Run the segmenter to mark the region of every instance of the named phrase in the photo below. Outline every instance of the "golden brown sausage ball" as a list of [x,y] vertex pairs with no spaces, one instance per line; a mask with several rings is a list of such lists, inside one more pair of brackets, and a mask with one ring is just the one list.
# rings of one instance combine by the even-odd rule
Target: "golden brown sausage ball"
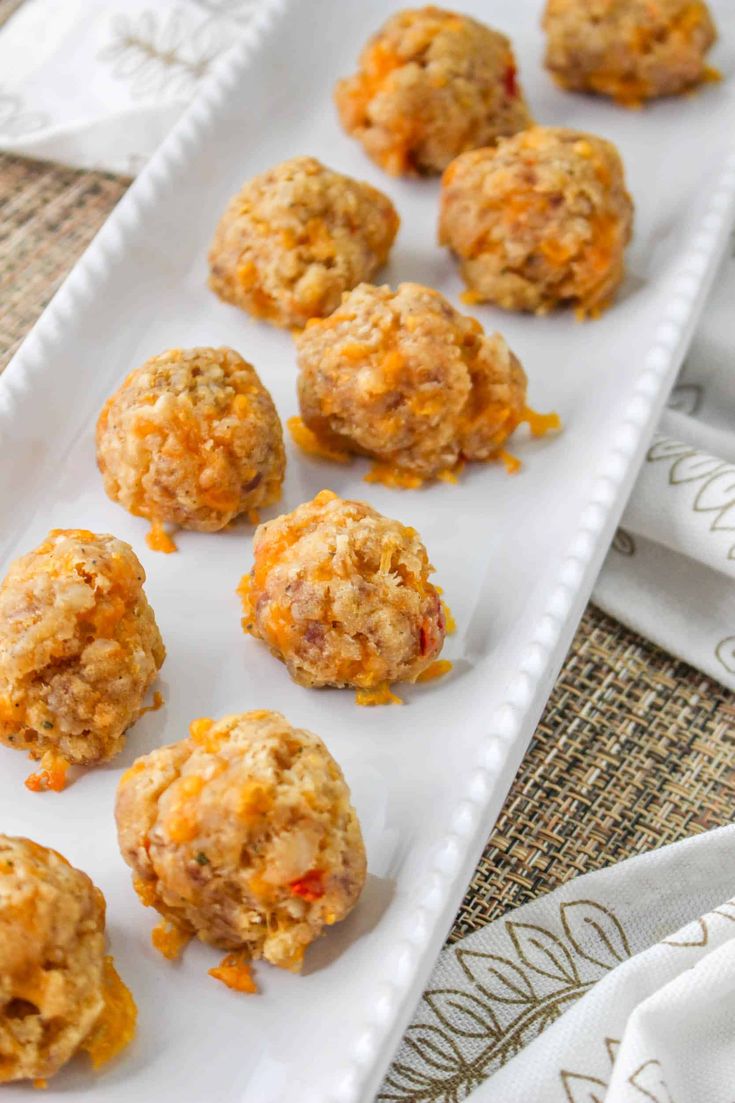
[[534,127],[487,149],[465,153],[450,165],[443,176],[439,228],[439,243],[449,246],[458,258],[469,293],[467,301],[489,301],[507,309],[545,313],[556,307],[574,306],[581,315],[598,313],[611,303],[624,272],[624,251],[632,232],[633,205],[625,187],[623,165],[615,146],[599,137],[563,128]]
[[196,348],[187,350],[172,349],[148,360],[142,367],[132,372],[104,406],[97,423],[97,459],[107,494],[131,512],[154,523],[150,544],[159,550],[174,550],[162,528],[163,522],[199,531],[211,532],[221,530],[236,517],[269,505],[280,497],[285,465],[281,425],[271,397],[252,366],[230,348]]
[[306,947],[328,926],[345,917],[356,904],[366,877],[366,857],[359,824],[342,773],[320,738],[293,726],[278,712],[257,711],[226,717],[217,722],[205,718],[192,722],[190,738],[158,749],[140,759],[122,777],[118,791],[116,815],[121,853],[134,873],[134,885],[143,902],[156,908],[171,926],[172,938],[167,938],[165,927],[154,934],[154,942],[170,957],[190,936],[233,953],[213,975],[233,987],[255,991],[245,963],[259,957],[283,968],[299,972]]
[[466,150],[490,144],[500,136],[512,134],[531,124],[531,119],[517,79],[516,62],[507,37],[466,16],[431,6],[400,12],[392,16],[365,47],[360,57],[358,74],[338,82],[334,95],[343,127],[362,143],[367,153],[391,175],[440,173],[454,157]]
[[329,169],[312,157],[295,157],[250,180],[231,201],[220,220],[209,255],[210,286],[220,298],[274,324],[287,327],[302,327],[310,317],[328,315],[338,304],[343,292],[372,277],[386,261],[400,222],[392,202],[376,188]]
[[439,592],[428,579],[433,569],[416,531],[378,513],[365,503],[340,499],[330,491],[322,491],[312,500],[256,529],[253,568],[240,587],[244,610],[243,626],[250,634],[265,641],[275,656],[283,661],[294,681],[306,686],[350,686],[366,692],[363,704],[384,699],[391,682],[416,680],[437,657],[443,647],[446,625]]
[[105,955],[105,900],[86,874],[74,868],[55,851],[25,839],[0,835],[0,1084],[29,1078],[39,1081],[52,1076],[80,1050],[86,1051],[96,1067],[113,1057],[131,1040],[135,1031],[136,1010],[134,1000],[116,972],[111,957]]
[[708,79],[717,79],[717,73],[706,65],[705,55],[716,39],[716,30],[706,3],[701,0],[547,0],[543,22],[547,37],[545,62],[557,83],[570,90],[593,92],[609,96],[624,106],[637,106],[650,98],[680,93]]
[[[526,375],[500,334],[486,335],[477,320],[458,313],[441,294],[420,284],[404,283],[395,290],[364,284],[351,292],[328,320],[311,322],[296,341],[300,373],[298,385],[303,424],[325,445],[326,454],[340,449],[364,454],[379,460],[378,476],[405,485],[418,485],[422,480],[449,474],[464,460],[487,460],[497,457],[510,434],[530,414],[526,407]],[[292,427],[298,441],[300,433],[298,422]]]
[[130,546],[110,535],[97,535],[84,530],[53,530],[42,544],[13,563],[0,587],[0,741],[43,761],[44,772],[29,779],[30,787],[62,788],[66,764],[94,765],[109,759],[122,749],[125,731],[142,715],[144,698],[164,660],[165,651],[152,610],[143,591],[145,571]]

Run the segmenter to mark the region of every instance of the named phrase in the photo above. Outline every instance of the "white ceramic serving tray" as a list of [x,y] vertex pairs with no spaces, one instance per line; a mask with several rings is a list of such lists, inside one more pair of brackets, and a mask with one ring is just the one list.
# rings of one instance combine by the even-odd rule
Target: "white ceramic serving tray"
[[[134,726],[124,753],[110,767],[87,772],[62,794],[31,795],[22,785],[30,763],[15,751],[0,749],[0,829],[53,845],[93,877],[108,898],[111,947],[141,1009],[138,1036],[130,1050],[96,1079],[80,1059],[53,1081],[43,1099],[175,1103],[346,1103],[373,1099],[536,724],[593,583],[651,430],[675,374],[724,242],[735,202],[735,12],[731,0],[713,2],[723,38],[713,57],[728,79],[695,95],[634,112],[556,91],[541,68],[540,0],[462,0],[461,8],[506,30],[515,40],[524,85],[538,120],[597,131],[619,144],[637,210],[627,278],[617,305],[599,321],[579,325],[568,314],[541,319],[476,309],[486,327],[501,329],[528,370],[532,405],[561,412],[566,428],[557,439],[513,442],[526,467],[513,479],[498,465],[469,468],[459,485],[400,492],[363,483],[364,463],[345,468],[306,460],[291,448],[282,508],[289,510],[324,487],[366,500],[421,532],[459,626],[444,652],[455,664],[450,679],[406,690],[404,707],[359,709],[350,692],[305,690],[295,685],[263,645],[242,635],[235,586],[252,557],[249,526],[218,535],[181,534],[179,554],[167,557],[147,550],[144,524],[106,500],[94,463],[93,426],[103,400],[133,366],[169,346],[230,344],[256,365],[284,419],[297,411],[292,338],[218,302],[205,286],[207,246],[225,200],[247,177],[289,156],[308,153],[386,190],[397,204],[403,223],[385,281],[416,280],[437,287],[456,302],[461,286],[451,259],[435,245],[438,182],[389,180],[340,131],[330,97],[335,78],[352,70],[362,40],[398,5],[385,0],[263,1],[241,47],[200,97],[121,203],[0,380],[0,568],[55,527],[84,527],[114,533],[133,544],[148,573],[147,590],[169,651],[161,682],[167,706]],[[262,995],[241,997],[206,977],[216,952],[195,944],[175,966],[155,955],[148,938],[155,917],[138,903],[116,845],[111,806],[120,771],[142,752],[185,736],[192,717],[271,707],[322,735],[345,770],[365,830],[371,876],[354,915],[309,950],[303,977],[258,967]],[[5,1087],[2,1103],[28,1098],[29,1087]]]

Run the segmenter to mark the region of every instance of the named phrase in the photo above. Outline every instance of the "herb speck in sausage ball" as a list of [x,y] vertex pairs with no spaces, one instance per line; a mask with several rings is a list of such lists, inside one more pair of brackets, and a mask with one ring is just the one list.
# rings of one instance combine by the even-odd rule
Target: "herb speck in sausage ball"
[[300,972],[305,949],[328,927],[347,916],[357,902],[366,877],[366,857],[359,824],[342,772],[319,737],[292,725],[278,712],[254,711],[218,720],[200,719],[192,723],[188,739],[158,749],[140,759],[123,775],[118,789],[116,816],[121,853],[133,872],[134,887],[145,904],[153,906],[165,919],[154,932],[153,943],[168,957],[176,957],[191,936],[228,952],[221,966],[210,971],[213,976],[241,992],[257,991],[248,963],[261,958],[281,968]]

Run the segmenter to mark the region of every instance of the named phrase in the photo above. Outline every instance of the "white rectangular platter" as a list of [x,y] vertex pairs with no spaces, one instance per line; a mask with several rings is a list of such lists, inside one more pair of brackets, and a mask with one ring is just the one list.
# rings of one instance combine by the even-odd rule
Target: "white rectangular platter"
[[[96,1079],[79,1060],[52,1082],[43,1100],[180,1103],[353,1103],[373,1099],[532,733],[591,588],[646,443],[684,351],[732,220],[735,191],[735,12],[731,0],[713,2],[722,40],[713,57],[727,79],[701,93],[635,112],[556,91],[541,68],[540,0],[462,0],[461,8],[511,34],[519,57],[521,77],[537,119],[602,133],[621,148],[637,210],[636,231],[620,301],[601,320],[580,325],[567,315],[535,319],[476,308],[485,327],[501,329],[527,369],[533,406],[560,411],[566,430],[556,439],[514,442],[525,469],[510,479],[500,465],[471,468],[458,485],[403,492],[364,484],[362,461],[346,468],[306,460],[291,451],[282,508],[290,509],[324,487],[365,500],[420,530],[459,626],[444,652],[455,664],[449,679],[407,690],[403,707],[359,709],[348,692],[299,689],[263,645],[242,635],[235,586],[250,562],[252,532],[246,525],[220,535],[181,534],[179,555],[161,556],[146,549],[143,524],[106,499],[94,464],[93,425],[101,403],[130,369],[166,347],[229,343],[255,364],[284,418],[296,412],[294,351],[290,337],[219,303],[205,287],[207,246],[225,200],[247,177],[291,155],[313,153],[332,167],[371,181],[394,198],[403,223],[385,281],[414,280],[436,286],[457,303],[461,286],[452,262],[435,244],[438,183],[389,180],[339,130],[330,95],[336,78],[352,70],[361,43],[397,5],[389,0],[318,0],[264,3],[239,52],[225,65],[127,195],[0,381],[0,567],[37,543],[51,527],[82,527],[113,533],[133,544],[148,573],[147,590],[169,651],[161,682],[167,706],[136,724],[121,757],[108,767],[88,772],[62,794],[31,795],[22,785],[30,764],[12,750],[0,749],[0,828],[54,846],[93,877],[107,897],[112,950],[140,1005],[139,1036],[123,1057]],[[205,975],[216,954],[197,944],[174,966],[150,949],[151,913],[139,906],[116,845],[111,806],[120,772],[141,752],[185,736],[191,718],[268,707],[321,734],[346,772],[365,831],[371,877],[354,914],[311,949],[302,978],[259,967],[260,996],[248,998],[229,992]],[[30,1087],[3,1088],[3,1103],[29,1098]]]

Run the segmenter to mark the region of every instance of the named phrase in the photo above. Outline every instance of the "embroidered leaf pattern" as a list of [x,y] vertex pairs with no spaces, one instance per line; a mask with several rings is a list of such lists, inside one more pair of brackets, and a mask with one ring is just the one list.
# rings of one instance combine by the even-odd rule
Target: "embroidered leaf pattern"
[[579,982],[579,976],[570,954],[563,942],[549,931],[535,925],[507,922],[506,928],[522,962],[535,972],[547,977],[565,982],[571,985]]
[[[466,984],[445,985],[426,991],[415,1023],[409,1030],[377,1098],[382,1103],[461,1103],[479,1085],[509,1061],[615,967],[631,957],[631,948],[623,925],[611,909],[593,900],[583,899],[561,903],[553,922],[541,925],[509,921],[504,927],[508,952],[499,954],[459,947],[452,952]],[[558,1070],[566,1103],[604,1103],[608,1080],[586,1071]],[[673,1103],[659,1062],[653,1059],[644,1062],[627,1080],[642,1103]],[[681,941],[666,940],[662,944],[681,954],[680,946],[705,946],[711,923],[735,923],[735,899],[730,899],[680,934]],[[614,1066],[620,1044],[618,1037],[600,1038],[610,1069]]]
[[468,978],[476,983],[481,992],[500,1003],[523,1004],[534,1003],[536,998],[530,981],[522,969],[509,960],[492,954],[458,949],[457,958]]
[[735,923],[735,900],[730,899],[717,908],[696,920],[680,933],[678,938],[673,937],[662,940],[662,944],[675,947],[694,948],[701,948],[707,946],[709,942],[710,925],[716,917]]
[[174,8],[167,16],[152,10],[145,10],[135,17],[120,13],[111,21],[111,39],[98,54],[100,59],[111,63],[114,77],[127,83],[133,96],[151,98],[167,92],[177,96],[189,96],[198,81],[208,73],[215,59],[233,43],[225,24],[214,18],[192,20],[184,11]]
[[717,515],[712,522],[711,527],[713,531],[730,531],[735,530],[735,468],[729,466],[706,481],[695,497],[694,504],[695,511],[702,512],[716,512]]
[[674,938],[661,940],[664,945],[692,948],[701,948],[706,946],[708,942],[709,934],[705,918],[699,918],[694,924],[699,930],[688,937],[677,939]]
[[[420,1103],[441,1098],[453,1103],[460,1098],[458,1093],[462,1084],[472,1080],[472,1072],[457,1045],[446,1032],[429,1025],[409,1028],[399,1054],[386,1079],[380,1096],[381,1100],[410,1100]],[[401,1060],[401,1054],[405,1054],[405,1060]]]
[[497,1036],[499,1028],[490,1003],[486,999],[482,999],[470,992],[465,992],[459,989],[438,989],[426,993],[426,1002],[433,1011],[439,1021],[455,1033],[465,1037],[488,1038]]
[[635,1088],[639,1097],[653,1103],[674,1103],[664,1079],[661,1063],[657,1060],[651,1059],[642,1064],[628,1079],[628,1083]]
[[715,649],[715,656],[727,672],[731,673],[735,673],[735,636],[730,636],[720,640]]
[[607,969],[612,968],[628,958],[631,953],[627,938],[621,924],[611,911],[595,902],[585,900],[562,904],[560,908],[562,923],[566,935],[575,952],[588,961]]
[[[583,996],[605,973],[631,954],[625,932],[611,910],[585,899],[561,906],[554,923],[544,926],[510,921],[506,923],[507,953],[498,954],[459,947],[452,953],[464,979],[461,984],[430,989],[425,993],[414,1025],[410,1027],[378,1096],[380,1103],[460,1103],[493,1072],[504,1065],[557,1019],[567,1007]],[[568,1072],[564,1082],[567,1099],[575,1103],[603,1103],[605,1084],[595,1078]]]
[[422,1026],[414,1031],[411,1027],[407,1040],[409,1047],[419,1054],[422,1063],[434,1072],[448,1076],[454,1075],[458,1066],[464,1064],[461,1052],[457,1044],[438,1028],[431,1026]]
[[[714,514],[710,522],[710,533],[735,531],[735,465],[698,451],[681,442],[658,436],[650,447],[646,459],[651,463],[664,461],[670,463],[669,482],[672,487],[700,483],[691,505],[693,512]],[[735,543],[728,550],[727,559],[735,559]]]
[[[669,476],[669,483],[673,486],[702,482],[692,504],[693,511],[699,513],[715,513],[710,525],[710,532],[735,531],[735,468],[730,464],[692,449],[685,444],[665,438],[657,438],[648,451],[647,458],[649,462],[672,461]],[[735,673],[735,636],[729,636],[720,640],[714,647],[714,657],[724,670],[731,674]],[[735,543],[727,551],[727,560],[735,560]]]
[[604,1103],[604,1097],[606,1092],[607,1084],[598,1078],[562,1071],[561,1076],[567,1099],[570,1103]]

